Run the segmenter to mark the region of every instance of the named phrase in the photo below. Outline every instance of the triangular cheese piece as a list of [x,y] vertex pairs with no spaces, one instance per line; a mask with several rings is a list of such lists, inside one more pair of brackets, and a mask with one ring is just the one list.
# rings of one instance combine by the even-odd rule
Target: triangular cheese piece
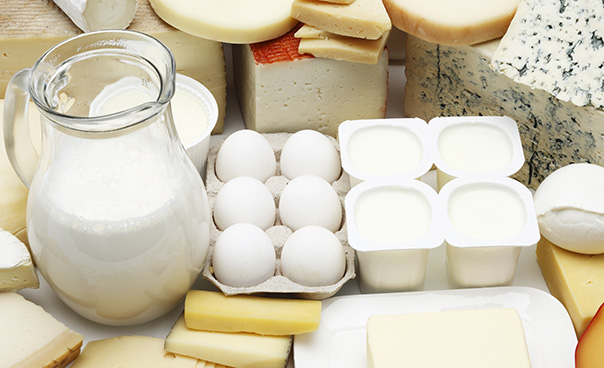
[[39,288],[39,280],[28,249],[25,244],[12,234],[10,232],[0,229],[0,290],[4,291],[11,290],[17,290],[25,288]]

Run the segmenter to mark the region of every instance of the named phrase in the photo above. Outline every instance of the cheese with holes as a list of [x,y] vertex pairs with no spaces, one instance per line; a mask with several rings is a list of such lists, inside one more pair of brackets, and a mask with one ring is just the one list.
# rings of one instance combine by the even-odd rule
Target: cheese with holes
[[0,292],[0,344],[0,358],[2,362],[2,367],[11,368],[64,368],[79,355],[83,339],[82,335],[71,330],[52,316],[39,306],[27,300],[19,294],[14,292]]
[[74,362],[70,368],[109,368],[113,367],[128,368],[229,368],[223,365],[207,362],[190,357],[171,353],[164,350],[164,340],[159,338],[145,336],[131,335],[127,335],[98,340],[90,341],[85,346],[80,355]]
[[298,53],[299,40],[294,37],[295,29],[282,37],[268,42],[246,45],[233,45],[234,78],[239,103],[246,127],[262,133],[286,132],[291,133],[305,129],[313,129],[327,135],[335,137],[340,123],[346,120],[381,118],[385,118],[388,84],[388,52],[383,52],[376,64],[367,64],[314,57]]
[[25,244],[8,231],[0,229],[0,291],[11,290],[16,290],[26,288],[39,288],[39,282],[36,270],[34,266],[28,249]]
[[367,324],[367,368],[411,367],[416,368],[451,367],[478,368],[530,368],[531,364],[526,343],[524,328],[518,312],[511,308],[495,308],[491,309],[458,310],[390,315],[377,315],[369,318]]
[[506,115],[517,121],[527,162],[515,176],[527,186],[534,188],[555,169],[572,163],[587,162],[604,165],[604,141],[601,137],[604,130],[604,111],[590,107],[578,107],[574,104],[557,99],[545,91],[528,87],[494,71],[490,66],[490,61],[500,41],[496,40],[473,46],[451,47],[430,43],[409,35],[407,42],[405,65],[406,83],[404,99],[404,110],[407,117],[418,117],[427,121],[438,116]]
[[513,79],[530,87],[543,89],[562,101],[570,101],[579,106],[591,105],[597,108],[604,108],[604,74],[602,70],[604,63],[604,29],[601,25],[604,20],[604,3],[587,0],[562,1],[558,0],[525,0],[520,3],[516,14],[493,57],[494,68]]
[[177,321],[166,338],[164,347],[166,351],[193,357],[203,360],[235,367],[258,368],[282,368],[286,366],[292,342],[292,336],[266,336],[249,333],[232,333],[201,331],[187,328],[183,315]]
[[288,299],[246,295],[225,296],[222,292],[218,292],[198,290],[191,290],[186,295],[184,311],[184,317],[188,328],[200,330],[226,332],[248,332],[266,335],[290,335],[311,332],[319,327],[321,312],[321,302],[316,300]]
[[350,4],[338,4],[330,3],[318,0],[294,0],[291,7],[291,13],[293,17],[301,22],[332,33],[351,37],[371,39],[378,39],[391,29],[391,21],[381,0],[356,0]]
[[498,38],[504,35],[514,15],[520,0],[501,0],[495,1],[473,0],[460,0],[456,1],[444,0],[384,0],[384,4],[394,26],[399,29],[424,40],[436,43],[450,45],[470,45]]
[[[4,98],[7,84],[13,74],[22,69],[31,67],[44,52],[58,43],[81,32],[63,12],[52,1],[0,0],[0,98]],[[159,39],[171,50],[175,59],[177,72],[198,80],[210,90],[216,99],[219,107],[219,118],[213,133],[221,133],[223,129],[226,104],[226,73],[223,48],[221,43],[196,37],[173,28],[158,17],[149,4],[148,0],[139,0],[135,18],[128,29],[147,33]]]
[[298,49],[299,53],[304,54],[310,54],[316,57],[325,58],[370,64],[376,64],[384,50],[388,36],[388,32],[376,40],[362,39],[351,37],[337,35],[329,32],[323,31],[308,25],[304,25],[295,33],[295,37],[301,39]]
[[537,246],[537,260],[551,294],[557,298],[566,308],[570,316],[578,336],[582,334],[604,300],[604,254],[589,255],[572,252],[559,247],[542,237]]

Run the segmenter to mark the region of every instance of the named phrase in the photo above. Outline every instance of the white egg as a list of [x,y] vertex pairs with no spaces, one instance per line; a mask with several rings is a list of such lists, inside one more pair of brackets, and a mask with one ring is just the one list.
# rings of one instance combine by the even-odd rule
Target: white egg
[[343,277],[346,267],[346,259],[344,249],[340,241],[333,232],[319,226],[308,226],[300,228],[296,231],[286,240],[281,253],[281,266],[282,274],[290,280],[305,286],[319,286],[332,285],[338,281]]
[[283,190],[279,199],[278,211],[282,224],[288,227],[294,231],[302,227],[312,225],[322,226],[333,232],[339,230],[342,219],[342,206],[337,193],[333,187],[323,178],[313,175],[301,175],[288,182]]
[[341,169],[340,155],[334,144],[323,134],[315,130],[308,129],[299,131],[290,136],[284,144],[280,158],[280,166],[282,174],[290,180],[301,175],[309,174],[316,175],[321,177],[330,183],[336,180],[340,177]]
[[541,234],[552,243],[569,251],[586,254],[599,254],[604,253],[604,167],[593,164],[582,163],[568,165],[553,172],[542,182],[536,190],[534,197],[535,206]]
[[221,181],[226,182],[236,177],[243,176],[250,176],[264,182],[270,177],[276,175],[276,158],[273,150],[267,139],[259,133],[253,130],[247,129],[243,129],[235,132],[227,137],[217,152],[215,168],[217,177]]
[[212,258],[212,263],[214,275],[219,282],[234,287],[249,287],[257,285],[274,275],[276,264],[276,253],[271,239],[263,230],[256,226],[248,223],[239,223],[229,227],[219,235],[215,243]]

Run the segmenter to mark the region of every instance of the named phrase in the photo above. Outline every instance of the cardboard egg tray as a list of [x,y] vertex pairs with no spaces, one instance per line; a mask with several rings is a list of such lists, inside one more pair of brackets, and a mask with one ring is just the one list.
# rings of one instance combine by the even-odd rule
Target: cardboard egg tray
[[[321,286],[305,286],[294,282],[282,275],[280,257],[282,248],[286,240],[294,232],[282,224],[277,211],[276,224],[265,231],[274,243],[277,258],[275,274],[267,280],[255,286],[249,287],[234,287],[223,284],[214,277],[212,270],[212,256],[215,243],[221,232],[212,221],[210,246],[202,274],[207,279],[217,287],[226,295],[268,293],[289,294],[293,297],[320,300],[332,297],[348,281],[355,277],[355,253],[352,247],[348,244],[344,211],[343,211],[342,226],[335,234],[343,245],[346,257],[346,269],[342,278],[336,284]],[[281,150],[283,146],[292,133],[267,133],[263,135],[273,148],[277,161],[277,171],[275,176],[269,178],[265,183],[277,204],[282,191],[289,181],[286,177],[282,175],[279,166]],[[224,140],[210,149],[208,156],[206,176],[206,186],[210,207],[213,213],[215,198],[222,187],[225,183],[220,181],[216,175],[215,170],[216,156]],[[349,176],[342,170],[339,178],[331,183],[339,197],[343,208],[344,198],[350,187]],[[338,142],[332,137],[328,137],[339,151]]]

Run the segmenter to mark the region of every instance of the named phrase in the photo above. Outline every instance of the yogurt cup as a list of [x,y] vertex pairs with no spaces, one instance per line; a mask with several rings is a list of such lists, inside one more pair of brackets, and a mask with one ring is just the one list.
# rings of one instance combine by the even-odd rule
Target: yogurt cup
[[422,288],[425,280],[428,252],[442,245],[444,240],[441,228],[441,210],[436,191],[425,183],[412,179],[405,180],[373,181],[362,182],[352,188],[345,197],[345,212],[349,245],[355,250],[359,265],[358,272],[361,292],[366,293],[418,290]]
[[444,232],[446,246],[449,287],[454,288],[497,286],[512,285],[521,249],[536,244],[540,237],[537,219],[530,190],[516,180],[506,177],[476,178],[456,178],[444,185],[439,193],[445,215]]
[[431,135],[431,149],[437,172],[437,188],[440,190],[444,184],[456,177],[480,177],[485,175],[500,176],[511,176],[521,168],[525,161],[524,154],[516,121],[508,117],[488,116],[473,116],[471,117],[441,117],[432,119],[428,124]]
[[363,181],[391,179],[397,180],[406,179],[417,179],[429,171],[433,164],[428,145],[428,127],[426,122],[418,118],[393,118],[389,119],[379,119],[349,120],[342,123],[338,129],[342,167],[350,176],[351,187]]

